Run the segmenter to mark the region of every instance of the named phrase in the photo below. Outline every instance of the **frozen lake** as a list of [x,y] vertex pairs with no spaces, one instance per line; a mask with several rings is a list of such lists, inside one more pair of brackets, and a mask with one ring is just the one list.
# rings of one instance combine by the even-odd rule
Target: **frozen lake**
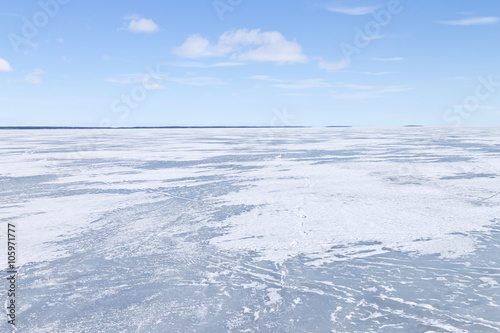
[[[334,332],[500,332],[500,128],[409,128],[381,129],[329,128],[281,129],[31,130],[0,130],[0,210],[2,243],[5,250],[7,222],[16,224],[18,241],[18,331],[26,332]],[[0,331],[10,330],[4,313]]]

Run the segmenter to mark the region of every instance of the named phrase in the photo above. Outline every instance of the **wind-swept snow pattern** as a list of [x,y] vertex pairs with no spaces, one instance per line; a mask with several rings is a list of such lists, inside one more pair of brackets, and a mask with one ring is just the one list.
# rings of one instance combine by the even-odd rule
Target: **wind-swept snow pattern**
[[[461,128],[447,129],[417,128],[385,129],[324,128],[246,129],[28,130],[0,130],[0,210],[2,243],[6,249],[7,222],[16,224],[18,260],[17,330],[21,332],[105,332],[123,331],[160,332],[500,332],[500,128]],[[4,313],[0,331],[11,330]]]

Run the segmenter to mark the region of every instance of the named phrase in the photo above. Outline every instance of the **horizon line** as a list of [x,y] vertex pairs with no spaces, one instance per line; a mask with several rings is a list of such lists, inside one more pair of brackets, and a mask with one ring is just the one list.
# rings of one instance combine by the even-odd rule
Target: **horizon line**
[[303,128],[324,127],[328,127],[332,128],[336,127],[345,128],[354,127],[350,125],[315,126],[299,126],[301,125],[293,126],[244,126],[230,125],[226,126],[220,125],[215,126],[130,126],[112,127],[90,126],[0,126],[0,130],[11,129],[172,129],[203,128]]

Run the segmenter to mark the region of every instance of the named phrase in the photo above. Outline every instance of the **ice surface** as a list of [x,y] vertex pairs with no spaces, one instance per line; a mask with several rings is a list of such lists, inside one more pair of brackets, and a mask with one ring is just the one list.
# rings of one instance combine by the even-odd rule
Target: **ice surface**
[[[296,129],[175,129],[153,130],[0,130],[0,214],[4,244],[7,222],[18,225],[19,293],[18,330],[29,332],[144,331],[165,332],[500,332],[500,269],[498,252],[500,237],[500,128],[452,129],[405,128],[401,129]],[[0,325],[0,331],[9,329],[5,319]]]

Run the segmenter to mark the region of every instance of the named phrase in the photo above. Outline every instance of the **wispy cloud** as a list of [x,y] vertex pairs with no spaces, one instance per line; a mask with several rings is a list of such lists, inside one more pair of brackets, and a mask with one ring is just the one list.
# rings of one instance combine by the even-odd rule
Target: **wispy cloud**
[[176,67],[197,68],[206,68],[225,67],[229,67],[242,66],[247,64],[248,63],[240,62],[222,62],[211,64],[206,64],[201,62],[197,62],[191,61],[193,62],[180,62],[172,63],[171,65]]
[[123,74],[115,77],[110,78],[106,78],[105,81],[113,83],[127,84],[134,83],[142,82],[142,81],[146,76],[146,74]]
[[171,63],[170,65],[177,67],[196,68],[206,68],[210,66],[201,62],[187,61],[189,62],[181,62]]
[[[250,79],[255,80],[269,82],[273,82],[272,87],[284,89],[291,89],[296,90],[301,89],[322,88],[331,87],[331,85],[327,83],[324,79],[314,78],[316,79],[308,79],[292,81],[283,80],[266,75],[254,75],[249,77]],[[260,85],[257,86],[260,87]]]
[[363,39],[367,41],[369,41],[381,39],[386,38],[386,36],[384,35],[376,35],[374,36],[369,37],[367,36],[363,36]]
[[255,76],[251,76],[250,79],[257,80],[273,82],[282,82],[282,80],[265,75],[253,75]]
[[292,83],[285,83],[275,84],[272,86],[278,88],[291,89],[300,89],[321,88],[327,87],[331,86],[328,83],[324,82],[324,79],[305,79],[307,80],[302,80]]
[[33,84],[40,84],[42,80],[41,77],[42,74],[45,74],[45,70],[44,72],[43,70],[38,68],[39,69],[34,69],[32,72],[28,73],[26,77],[24,79],[25,82]]
[[348,15],[364,15],[371,14],[376,10],[381,7],[379,6],[373,6],[355,7],[335,6],[331,5],[333,6],[328,6],[325,8],[329,11],[343,14]]
[[482,25],[493,24],[499,21],[500,19],[499,17],[477,17],[473,18],[470,18],[458,20],[441,21],[437,21],[437,23],[448,25],[465,26],[478,25]]
[[126,84],[135,84],[139,83],[146,84],[147,82],[148,89],[153,90],[158,90],[165,89],[165,86],[160,83],[160,82],[164,77],[160,75],[156,75],[153,77],[152,75],[141,73],[134,73],[130,74],[125,74],[119,75],[115,77],[110,78],[106,78],[105,81],[113,83]]
[[170,78],[170,77],[165,80],[169,81],[174,82],[185,85],[194,86],[215,86],[224,85],[227,83],[215,77],[201,77],[179,78]]
[[333,72],[341,70],[349,67],[350,62],[346,59],[343,59],[338,62],[327,62],[321,59],[318,64],[318,67],[325,70],[329,72]]
[[399,85],[394,85],[396,86],[391,86],[380,88],[371,87],[366,89],[367,90],[352,92],[333,92],[332,96],[337,99],[355,100],[368,99],[378,98],[382,97],[387,94],[406,91],[411,90],[411,88],[407,86]]
[[227,57],[235,61],[268,62],[273,62],[279,65],[287,64],[302,63],[307,62],[308,58],[302,53],[302,47],[294,40],[287,40],[281,33],[276,31],[262,32],[258,29],[251,30],[245,29],[226,32],[220,36],[217,43],[213,44],[207,39],[197,34],[189,36],[181,46],[174,49],[173,53],[181,57],[190,58],[219,57]]
[[221,63],[216,63],[210,66],[213,67],[230,67],[246,65],[246,63],[240,62],[219,62]]
[[358,90],[364,90],[373,89],[376,87],[363,85],[354,84],[348,83],[338,82],[334,84],[334,86],[339,87],[348,88]]
[[6,72],[11,71],[13,70],[9,63],[4,59],[2,58],[0,58],[0,72]]
[[177,83],[190,86],[213,86],[222,85],[226,84],[226,83],[217,78],[200,76],[196,77],[178,78],[165,75],[153,75],[142,73],[134,73],[132,74],[125,74],[119,75],[115,77],[105,79],[107,82],[123,84],[146,83],[146,81],[148,85],[148,89],[165,89],[165,86],[159,82],[165,81]]
[[393,57],[391,58],[375,58],[376,61],[386,61],[384,62],[393,61],[402,61],[405,59],[402,57]]
[[159,26],[151,19],[149,19],[143,18],[135,14],[133,15],[127,16],[123,18],[124,20],[129,21],[126,29],[131,32],[138,33],[145,33],[150,34],[159,31]]

